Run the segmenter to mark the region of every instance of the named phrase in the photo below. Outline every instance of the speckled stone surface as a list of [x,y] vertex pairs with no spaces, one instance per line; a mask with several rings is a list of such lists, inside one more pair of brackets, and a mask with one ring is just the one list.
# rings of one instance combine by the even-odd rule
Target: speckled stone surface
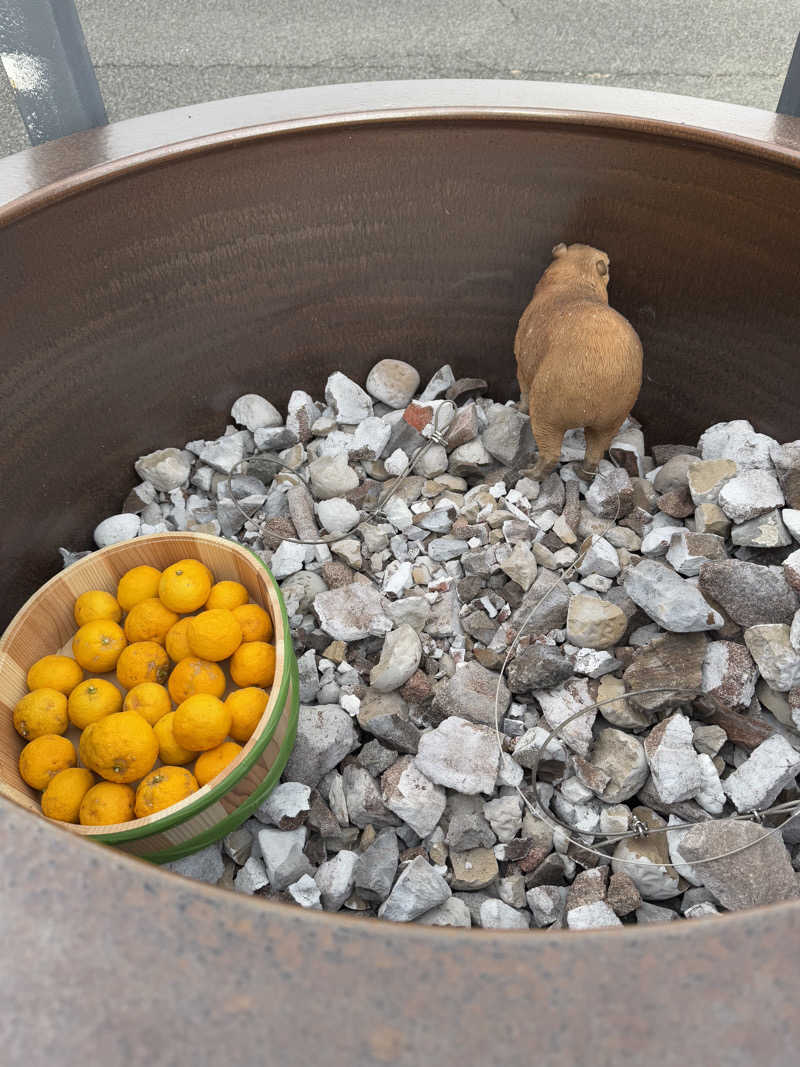
[[504,1067],[529,1067],[534,1050],[536,1066],[659,1062],[659,1067],[685,1067],[688,1048],[693,1061],[745,1067],[796,1063],[800,1026],[795,994],[796,957],[800,938],[800,904],[792,903],[696,922],[584,932],[485,931],[399,926],[273,904],[193,883],[93,843],[87,843],[0,800],[0,937],[2,941],[0,1036],[3,1063],[30,1067],[98,1063],[108,1067],[229,1063],[303,1065],[321,1060],[336,1066],[503,1063]]

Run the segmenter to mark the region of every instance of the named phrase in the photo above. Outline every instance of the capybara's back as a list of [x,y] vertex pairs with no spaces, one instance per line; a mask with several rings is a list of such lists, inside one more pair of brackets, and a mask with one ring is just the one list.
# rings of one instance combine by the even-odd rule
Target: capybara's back
[[528,410],[540,457],[533,476],[545,477],[558,463],[563,435],[567,429],[584,427],[586,437],[585,473],[591,475],[639,396],[642,374],[642,349],[637,333],[625,318],[608,305],[608,255],[588,245],[557,245],[553,250],[553,261],[543,274],[520,321],[514,342],[523,410]]

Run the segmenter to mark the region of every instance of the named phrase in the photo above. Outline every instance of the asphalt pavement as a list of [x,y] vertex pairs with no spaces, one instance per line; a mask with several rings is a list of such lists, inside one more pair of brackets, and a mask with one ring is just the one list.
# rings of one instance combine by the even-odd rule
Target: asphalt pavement
[[[592,0],[272,0],[77,0],[77,7],[111,121],[222,97],[319,84],[409,78],[508,78],[589,83],[655,90],[711,98],[774,110],[800,25],[800,0]],[[0,71],[0,156],[26,147],[25,133],[8,84]]]

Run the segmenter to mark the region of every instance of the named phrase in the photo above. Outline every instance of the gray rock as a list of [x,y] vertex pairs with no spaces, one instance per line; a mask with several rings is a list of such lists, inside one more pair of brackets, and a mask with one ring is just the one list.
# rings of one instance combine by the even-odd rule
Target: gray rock
[[451,850],[450,857],[453,873],[451,884],[453,890],[474,891],[486,888],[497,880],[499,876],[499,870],[497,860],[492,850],[488,848],[476,848],[465,852],[458,852]]
[[567,620],[567,638],[569,642],[579,647],[599,650],[611,648],[620,642],[627,628],[628,619],[618,606],[592,596],[577,595],[570,599]]
[[702,592],[713,599],[735,623],[745,628],[766,623],[789,623],[800,604],[796,593],[779,570],[754,563],[735,560],[704,563],[699,571],[699,587]]
[[311,789],[309,785],[292,781],[287,781],[277,785],[255,812],[255,816],[260,822],[275,826],[282,830],[295,829],[305,821],[311,806]]
[[236,874],[233,885],[234,891],[248,895],[252,895],[268,885],[268,879],[265,865],[262,859],[250,856],[246,861],[244,865]]
[[722,510],[733,522],[738,524],[748,521],[784,505],[785,501],[784,496],[776,477],[767,470],[746,470],[737,475],[723,485],[719,493],[718,502]]
[[771,467],[770,452],[777,444],[773,439],[756,432],[751,424],[743,419],[716,424],[705,431],[698,442],[702,460],[731,459],[742,470],[758,468],[767,470]]
[[373,403],[368,394],[358,385],[342,373],[337,371],[330,375],[327,382],[325,392],[325,399],[332,408],[338,423],[348,425],[356,425],[373,414]]
[[358,746],[358,737],[349,714],[337,704],[324,704],[312,706],[300,705],[296,741],[283,774],[287,780],[315,787],[323,776],[337,765],[344,757]]
[[[800,548],[790,554],[782,562],[784,578],[795,592],[800,591]],[[774,621],[782,621],[780,620],[771,620]]]
[[673,534],[665,559],[679,574],[690,577],[698,575],[703,564],[710,560],[724,560],[726,556],[723,538],[712,533],[692,533],[686,529]]
[[511,694],[499,674],[488,670],[472,659],[464,663],[451,678],[438,682],[434,688],[433,710],[440,716],[456,716],[474,722],[493,726],[495,721],[495,699],[501,721],[510,703]]
[[641,895],[629,876],[621,872],[612,875],[609,882],[606,900],[617,916],[621,917],[629,914],[637,909],[642,903]]
[[397,825],[400,820],[385,807],[377,782],[364,768],[355,764],[349,764],[343,768],[342,783],[350,822],[354,825],[363,828],[371,824],[374,828]]
[[390,603],[388,608],[390,616],[396,626],[407,624],[411,626],[418,632],[422,631],[430,615],[430,605],[424,596],[409,596]]
[[373,689],[368,689],[360,704],[358,715],[359,724],[362,728],[401,752],[416,753],[419,743],[420,731],[409,720],[408,704],[396,693],[380,693]]
[[573,673],[572,665],[557,646],[534,643],[520,651],[509,665],[507,674],[509,691],[515,694],[524,693],[540,689],[548,689],[559,685],[571,677]]
[[362,747],[358,755],[358,762],[375,778],[380,778],[384,771],[396,761],[398,757],[397,751],[384,747],[377,739],[373,739]]
[[245,394],[237,399],[234,403],[231,410],[231,416],[236,423],[253,432],[259,429],[277,428],[283,425],[283,419],[280,413],[269,401],[257,394]]
[[390,921],[403,922],[412,921],[445,901],[451,894],[450,888],[441,875],[419,855],[401,873],[389,896],[380,907],[378,913],[379,917]]
[[370,686],[381,693],[388,693],[401,687],[416,671],[420,663],[422,655],[422,646],[416,630],[408,624],[403,624],[386,636],[379,663],[370,671]]
[[774,465],[780,483],[786,497],[788,508],[793,509],[800,508],[800,441],[794,441],[779,446],[776,441],[770,449],[770,457]]
[[683,453],[678,453],[665,462],[655,475],[652,484],[657,493],[661,494],[687,486],[689,482],[689,469],[698,463],[697,456]]
[[420,394],[418,399],[420,403],[436,399],[446,392],[451,386],[455,384],[455,378],[452,370],[450,366],[445,364],[435,372],[428,383],[425,388]]
[[577,930],[594,929],[612,926],[621,926],[621,922],[609,904],[604,901],[596,901],[591,903],[584,904],[569,910],[566,915],[567,925],[569,929]]
[[244,825],[226,835],[223,841],[223,847],[226,854],[239,866],[243,865],[251,853],[253,842],[253,834]]
[[477,848],[491,848],[497,838],[483,815],[483,804],[478,797],[451,793],[447,801],[449,820],[445,841],[454,852],[465,852]]
[[561,924],[564,916],[568,890],[566,886],[544,885],[530,888],[526,894],[527,902],[533,916],[534,925],[541,928]]
[[689,799],[703,786],[704,777],[698,757],[693,746],[693,736],[690,722],[684,715],[677,713],[664,720],[653,728],[645,739],[644,747],[656,791],[663,802],[669,804]]
[[392,887],[397,869],[399,857],[399,848],[396,834],[390,827],[380,831],[374,841],[361,855],[355,871],[355,888],[364,900],[382,902],[388,897]]
[[669,908],[664,908],[645,901],[640,906],[636,911],[636,915],[637,923],[657,923],[679,919],[677,913],[673,910]]
[[491,929],[528,929],[530,925],[530,917],[527,912],[519,911],[511,907],[499,899],[486,899],[481,905],[480,911],[481,927]]
[[450,473],[460,476],[480,475],[492,461],[492,457],[486,449],[480,439],[477,438],[455,448],[450,454]]
[[465,720],[457,716],[449,716],[436,729],[423,733],[415,761],[419,769],[433,782],[463,794],[493,793],[499,765],[499,754],[495,736],[492,730]]
[[746,629],[744,633],[745,643],[763,678],[771,688],[780,692],[786,692],[800,683],[800,654],[793,648],[790,638],[790,627],[783,624],[760,624]]
[[367,582],[354,582],[348,585],[318,593],[314,599],[314,609],[322,629],[336,640],[351,642],[371,636],[383,636],[390,631],[392,624],[388,614],[388,603],[374,584]]
[[523,451],[533,452],[533,442],[529,418],[514,407],[509,407],[495,404],[489,414],[487,428],[481,436],[482,443],[490,455],[507,465],[513,465]]
[[275,892],[283,891],[305,874],[313,875],[314,869],[303,851],[306,840],[306,827],[302,827],[289,831],[282,831],[270,828],[261,829],[258,834],[259,846],[266,870],[270,885]]
[[290,396],[288,404],[288,412],[286,422],[286,428],[295,435],[298,440],[305,442],[311,438],[311,427],[320,415],[320,410],[308,394],[300,390],[294,390]]
[[497,889],[499,897],[504,903],[513,908],[520,909],[526,909],[525,883],[524,876],[520,873],[512,874],[498,880]]
[[736,643],[724,641],[713,641],[708,643],[702,669],[702,679],[703,691],[713,695],[726,706],[738,710],[744,710],[750,707],[755,692],[758,670],[746,647]]
[[468,551],[469,546],[465,541],[452,537],[440,537],[430,541],[428,547],[428,554],[430,558],[438,562],[443,562],[459,558]]
[[699,725],[693,725],[693,737],[695,749],[701,754],[706,754],[712,757],[718,753],[727,740],[727,735],[721,727],[714,725]]
[[624,516],[630,512],[633,506],[633,488],[627,471],[621,468],[605,469],[602,463],[598,473],[586,494],[586,505],[593,514],[609,520]]
[[705,754],[699,754],[698,759],[703,777],[703,784],[696,792],[694,798],[699,805],[712,815],[720,815],[725,805],[725,795],[718,772],[711,758]]
[[309,464],[308,471],[312,490],[317,499],[324,500],[344,496],[359,485],[358,474],[349,466],[347,456],[344,452],[333,455],[323,455]]
[[192,465],[191,455],[175,448],[165,448],[140,457],[134,465],[137,473],[142,480],[161,492],[168,493],[188,483]]
[[710,606],[699,590],[678,575],[668,566],[653,560],[644,560],[636,566],[627,569],[623,579],[623,586],[626,593],[642,610],[662,628],[675,633],[698,632],[721,628],[724,624],[724,618]]
[[673,537],[682,533],[685,528],[674,524],[675,520],[670,519],[670,524],[651,527],[642,539],[640,551],[643,556],[653,559],[664,556],[670,547]]
[[[548,726],[552,729],[558,727],[582,708],[592,705],[594,701],[589,690],[588,682],[584,679],[575,679],[551,690],[537,690],[534,695],[539,703]],[[588,755],[592,742],[592,728],[597,712],[592,710],[563,726],[557,736],[573,751],[583,756]]]
[[315,652],[311,649],[298,658],[299,698],[302,703],[309,703],[313,701],[319,692],[320,684]]
[[284,540],[273,553],[269,566],[273,575],[278,581],[300,572],[306,561],[313,556],[313,549],[308,546]]
[[451,896],[441,904],[422,915],[416,921],[419,925],[460,927],[467,928],[471,927],[472,923],[469,909],[466,904],[455,896]]
[[212,468],[216,471],[223,474],[231,474],[246,456],[248,440],[252,440],[247,430],[223,436],[213,441],[206,442],[199,455],[199,459],[201,463]]
[[169,870],[184,877],[205,882],[213,885],[217,883],[222,876],[225,868],[220,842],[216,842],[190,855],[169,863],[164,864],[164,869]]
[[355,872],[360,859],[358,854],[348,850],[342,849],[331,859],[323,863],[316,872],[315,881],[320,891],[321,900],[324,910],[338,911],[351,894],[355,883]]
[[597,795],[608,804],[617,804],[635,795],[647,779],[649,771],[643,745],[636,737],[616,729],[607,728],[599,731],[592,750],[591,765],[608,777],[608,783]]
[[546,633],[554,629],[562,629],[566,624],[570,595],[564,583],[550,573],[540,571],[512,618],[514,626],[518,629],[525,623],[525,632],[531,634]]
[[445,810],[446,800],[444,789],[430,781],[417,767],[410,756],[403,756],[384,773],[381,782],[382,798],[387,808],[413,829],[422,838],[427,837],[435,828]]
[[447,470],[449,462],[446,449],[438,443],[433,443],[416,459],[414,466],[415,472],[428,478],[433,478]]
[[100,548],[130,540],[136,537],[139,533],[142,525],[142,521],[139,515],[128,513],[110,516],[99,523],[94,529],[93,536],[96,545]]
[[781,735],[776,734],[768,738],[755,748],[747,759],[722,782],[723,790],[740,813],[770,807],[782,790],[792,783],[800,771],[800,753]]
[[410,403],[420,383],[419,375],[415,368],[406,362],[394,359],[383,359],[373,366],[368,375],[366,382],[366,390],[372,397],[393,409],[404,409]]
[[304,874],[296,882],[289,886],[287,891],[295,902],[301,907],[308,909],[318,910],[322,909],[320,890],[314,878],[308,874]]
[[616,577],[620,572],[620,559],[617,551],[604,537],[596,537],[586,552],[582,561],[578,568],[578,573],[583,576],[592,575],[598,575],[610,578]]
[[[707,860],[701,868],[705,887],[712,892],[722,906],[729,910],[755,907],[795,898],[798,894],[797,881],[788,853],[779,835],[769,833],[762,827],[749,822],[723,822],[712,821],[690,828],[682,838],[681,851],[688,861]],[[740,849],[728,857],[721,854]]]
[[[257,449],[266,453],[279,451],[297,444],[299,439],[297,433],[287,427],[281,426],[273,428],[262,428],[254,431],[254,442]],[[271,471],[275,466],[273,462],[270,466]],[[252,462],[248,466],[252,466]]]
[[514,839],[519,832],[522,824],[522,800],[516,793],[508,796],[502,796],[484,804],[484,814],[498,840],[505,843]]
[[599,651],[588,648],[581,648],[575,656],[574,663],[574,674],[582,675],[592,679],[596,679],[622,667],[622,662],[618,660],[608,651]]
[[326,583],[318,573],[310,571],[302,571],[287,578],[281,585],[281,590],[285,598],[296,598],[298,605],[298,611],[305,614],[311,610],[315,596],[327,589]]
[[792,539],[782,521],[780,512],[776,509],[749,521],[734,526],[731,532],[731,540],[733,545],[758,548],[776,548],[791,545]]
[[343,536],[351,531],[356,527],[359,517],[359,511],[353,505],[343,498],[336,497],[320,501],[317,510],[320,522],[325,531],[334,535]]

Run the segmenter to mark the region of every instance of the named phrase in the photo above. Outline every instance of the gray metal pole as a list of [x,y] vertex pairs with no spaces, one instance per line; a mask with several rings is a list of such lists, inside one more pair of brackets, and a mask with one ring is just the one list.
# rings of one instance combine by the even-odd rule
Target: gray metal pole
[[799,35],[789,66],[777,109],[777,113],[794,116],[800,116],[800,37]]
[[34,145],[108,123],[105,108],[73,0],[0,0],[0,57],[10,82],[31,143]]

